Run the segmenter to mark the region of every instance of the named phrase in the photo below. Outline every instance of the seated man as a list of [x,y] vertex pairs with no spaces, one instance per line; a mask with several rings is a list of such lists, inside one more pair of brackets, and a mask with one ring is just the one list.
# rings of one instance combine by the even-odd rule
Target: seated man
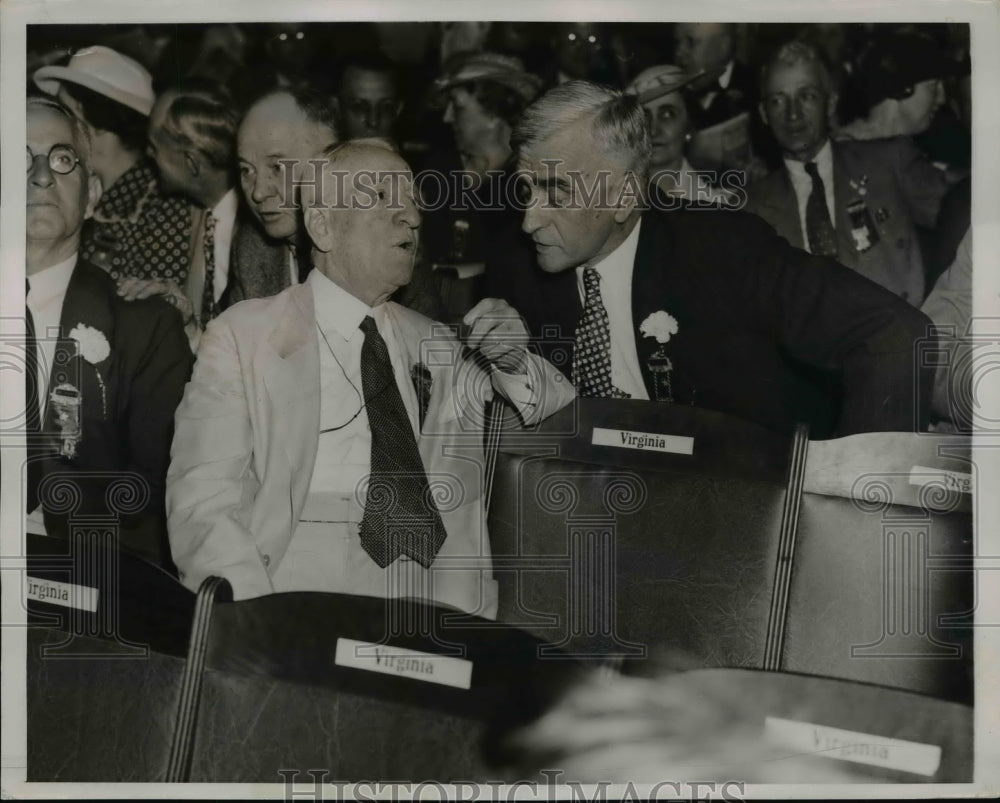
[[899,137],[872,142],[830,141],[830,124],[838,98],[828,69],[813,46],[795,41],[780,47],[764,67],[760,113],[781,149],[784,165],[747,188],[747,210],[761,216],[792,244],[816,254],[830,256],[918,307],[925,296],[925,272],[916,225],[932,227],[949,184],[946,174],[925,160],[909,138]]
[[[651,144],[643,113],[636,97],[584,82],[570,82],[550,91],[528,108],[513,136],[529,192],[523,226],[536,245],[537,265],[498,253],[486,276],[504,277],[492,289],[522,313],[536,336],[549,331],[574,340],[572,359],[574,383],[582,396],[627,397],[694,405],[742,417],[785,432],[799,422],[809,423],[814,437],[925,428],[927,420],[915,420],[915,391],[929,398],[933,370],[915,370],[914,345],[926,335],[927,318],[895,295],[833,261],[794,249],[756,216],[734,211],[643,211],[636,189],[645,187]],[[551,348],[566,351],[562,339]]]
[[[465,358],[459,343],[425,316],[386,300],[411,277],[420,221],[408,166],[384,140],[354,140],[325,151],[321,190],[303,194],[304,225],[312,243],[313,270],[304,282],[267,299],[249,300],[227,309],[206,331],[193,376],[178,412],[167,494],[171,547],[183,582],[194,590],[209,575],[228,578],[238,600],[283,591],[305,590],[427,599],[493,618],[497,605],[482,498],[482,400],[492,394],[477,361]],[[565,405],[574,395],[569,383],[551,366],[516,346],[528,338],[522,322],[508,305],[494,301],[470,310],[467,347],[480,348],[484,357],[517,369],[508,374],[492,367],[490,377],[531,423]]]
[[[100,184],[89,168],[90,144],[82,124],[58,100],[32,97],[27,102],[26,316],[28,320],[27,429],[29,433],[26,506],[28,532],[67,536],[73,516],[119,515],[121,544],[164,565],[169,565],[163,498],[174,412],[190,375],[192,359],[178,313],[159,298],[129,303],[118,298],[114,281],[102,270],[78,257],[83,221],[91,215],[100,197]],[[113,509],[116,497],[130,510]],[[76,499],[76,509],[66,510],[67,499]]]

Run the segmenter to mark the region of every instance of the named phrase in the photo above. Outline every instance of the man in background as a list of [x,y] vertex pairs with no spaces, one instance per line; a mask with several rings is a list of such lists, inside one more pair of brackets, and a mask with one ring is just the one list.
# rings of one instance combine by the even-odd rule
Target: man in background
[[831,257],[918,307],[925,296],[924,266],[915,224],[933,228],[942,199],[950,185],[945,173],[928,162],[906,136],[876,141],[830,141],[830,125],[838,100],[829,72],[814,46],[795,41],[781,46],[764,66],[760,114],[782,150],[783,166],[748,187],[747,210],[762,217],[793,245],[814,254]]

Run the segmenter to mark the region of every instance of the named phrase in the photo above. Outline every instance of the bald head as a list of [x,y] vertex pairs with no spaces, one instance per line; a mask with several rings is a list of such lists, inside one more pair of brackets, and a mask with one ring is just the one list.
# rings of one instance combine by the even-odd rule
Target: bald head
[[319,191],[304,191],[302,196],[304,225],[313,245],[313,262],[316,268],[342,288],[369,306],[381,305],[396,289],[410,282],[416,252],[420,215],[413,196],[412,174],[408,165],[387,141],[380,139],[362,139],[350,141],[325,151]]
[[[249,206],[269,236],[276,239],[293,240],[298,230],[297,200],[292,189],[301,179],[309,161],[337,142],[337,134],[333,121],[333,111],[321,98],[287,91],[278,91],[261,97],[249,108],[239,126],[237,134],[237,149],[241,186]],[[291,177],[286,176],[282,162],[293,162]]]
[[712,74],[721,73],[734,57],[735,45],[735,24],[729,23],[705,22],[706,23],[678,23],[675,28],[675,63],[688,73],[695,73],[702,71]]

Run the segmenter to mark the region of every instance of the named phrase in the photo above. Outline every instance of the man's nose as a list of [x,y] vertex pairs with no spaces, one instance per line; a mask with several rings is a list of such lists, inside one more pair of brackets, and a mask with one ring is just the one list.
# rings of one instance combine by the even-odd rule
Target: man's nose
[[802,110],[801,103],[797,100],[794,99],[787,103],[785,110],[785,118],[792,121],[800,119],[802,116]]
[[533,195],[527,204],[524,213],[524,218],[522,222],[522,230],[526,233],[530,235],[540,228],[544,225],[544,213],[540,208],[536,197]]
[[397,221],[403,223],[409,227],[415,229],[419,227],[421,223],[421,215],[418,206],[412,197],[407,196],[402,199],[402,206],[396,217]]
[[52,185],[54,181],[54,175],[49,165],[47,157],[43,158],[36,156],[33,161],[31,169],[29,172],[29,182],[40,187],[47,187]]
[[454,122],[454,117],[453,104],[449,101],[444,112],[443,123],[450,124]]
[[273,183],[263,176],[259,171],[252,180],[251,194],[252,200],[256,203],[261,203],[270,196]]
[[378,130],[380,126],[381,116],[379,109],[376,107],[371,107],[365,110],[365,121],[366,127],[370,130]]

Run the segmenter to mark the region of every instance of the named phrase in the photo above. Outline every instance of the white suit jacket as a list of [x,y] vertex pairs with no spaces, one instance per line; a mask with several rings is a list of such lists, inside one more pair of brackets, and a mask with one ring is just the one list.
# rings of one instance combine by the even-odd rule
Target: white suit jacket
[[[274,593],[272,579],[288,547],[306,501],[317,450],[320,406],[319,348],[311,286],[305,282],[269,298],[249,300],[233,306],[210,324],[203,337],[194,371],[176,415],[166,499],[171,550],[183,583],[194,591],[209,575],[223,576],[231,583],[236,600]],[[482,404],[493,395],[489,377],[469,360],[461,359],[459,342],[441,326],[409,309],[389,302],[386,310],[400,334],[408,367],[426,368],[433,380],[418,445],[431,486],[442,477],[449,486],[438,505],[448,536],[434,564],[477,564],[482,570],[466,572],[468,588],[452,589],[446,601],[477,615],[495,616],[496,601],[482,493]],[[525,422],[531,424],[565,406],[576,395],[569,381],[543,359],[529,354],[528,374],[540,402]]]

